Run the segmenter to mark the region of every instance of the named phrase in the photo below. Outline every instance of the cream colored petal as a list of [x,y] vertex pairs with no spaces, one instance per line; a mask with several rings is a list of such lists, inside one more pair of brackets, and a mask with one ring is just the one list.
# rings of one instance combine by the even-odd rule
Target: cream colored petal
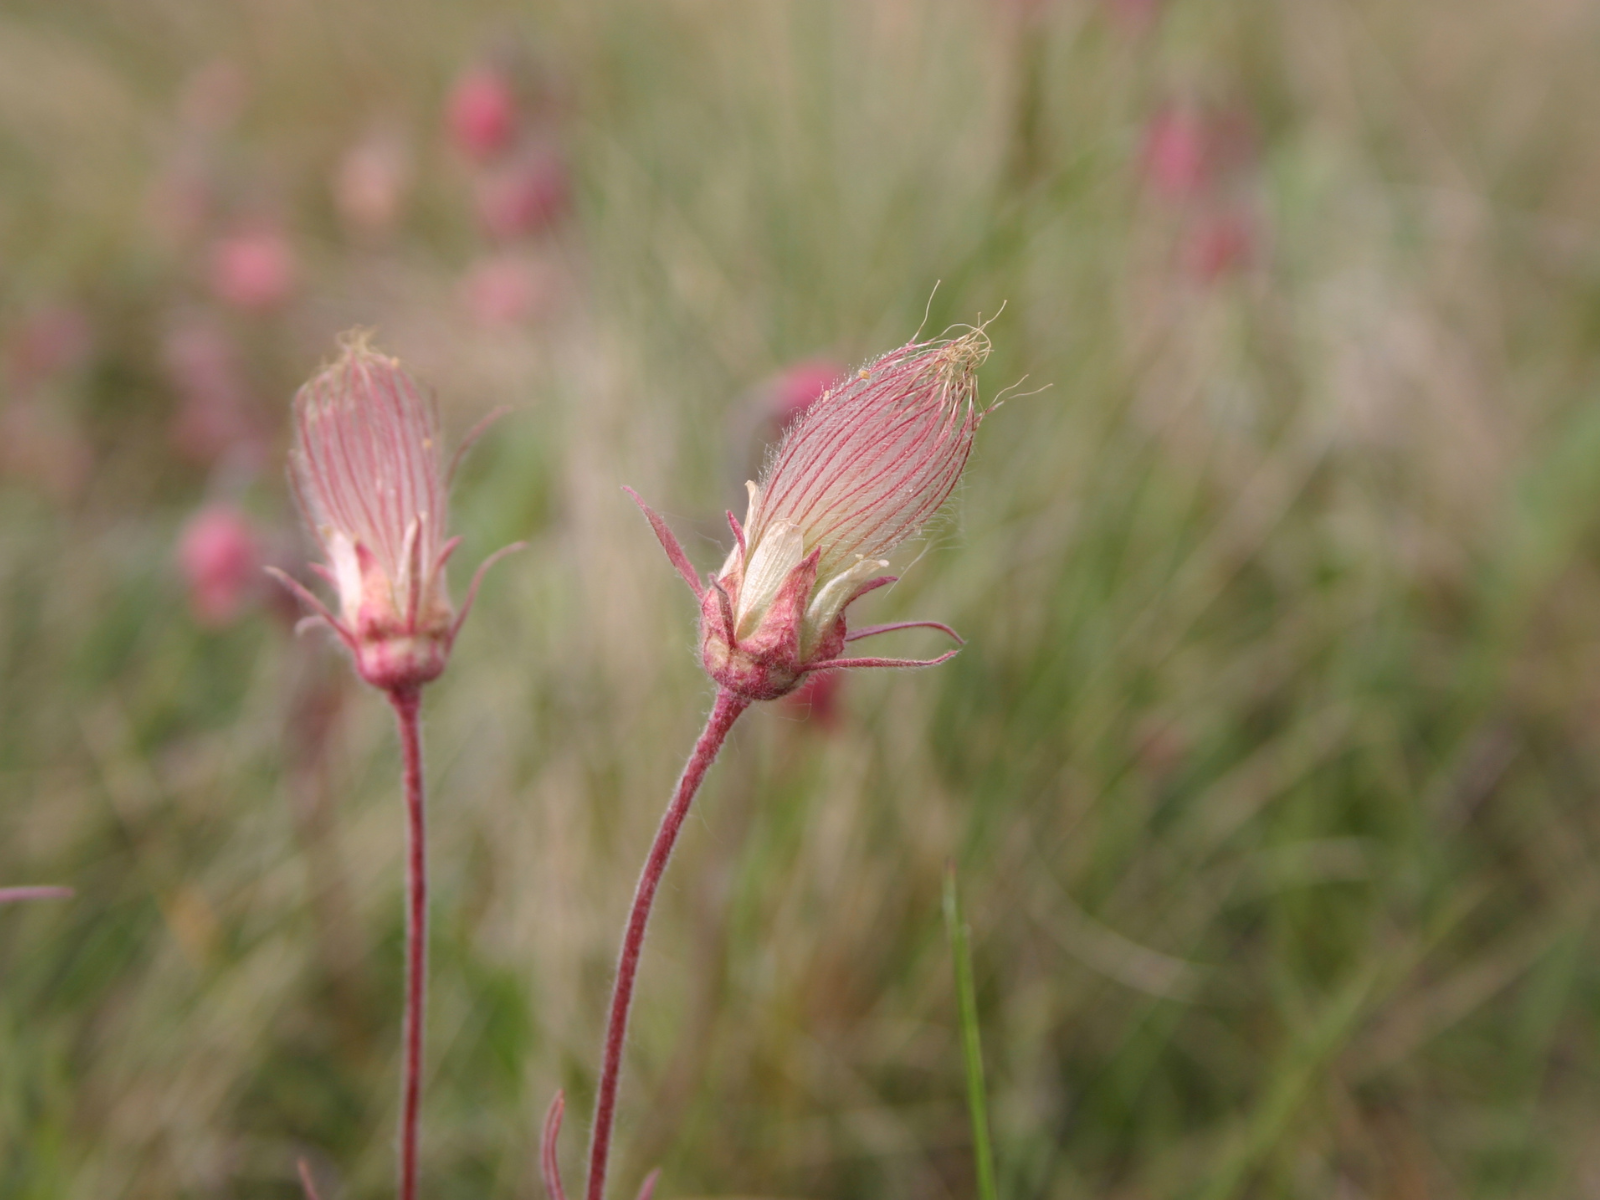
[[886,560],[868,559],[857,556],[857,560],[853,565],[833,576],[818,588],[806,613],[802,630],[802,657],[807,656],[820,638],[833,624],[843,607],[857,588],[889,566]]
[[428,515],[424,512],[411,520],[406,529],[396,576],[393,582],[393,588],[397,605],[403,608],[410,590],[413,559]]
[[752,549],[740,588],[738,609],[735,624],[737,637],[747,636],[756,626],[791,571],[802,561],[804,554],[803,538],[797,526],[788,521],[775,521]]
[[760,518],[760,508],[761,492],[755,481],[747,480],[745,485],[747,490],[746,533],[747,538],[755,538],[759,532],[757,525]]
[[[758,486],[752,481],[747,481],[748,504],[743,527],[745,535],[747,550],[757,539],[756,523],[758,516],[759,492]],[[734,545],[718,574],[718,579],[724,579],[740,565],[743,552],[738,545]]]
[[359,562],[352,540],[341,532],[325,525],[321,531],[335,577],[343,617],[348,622],[354,622],[362,602],[362,583]]

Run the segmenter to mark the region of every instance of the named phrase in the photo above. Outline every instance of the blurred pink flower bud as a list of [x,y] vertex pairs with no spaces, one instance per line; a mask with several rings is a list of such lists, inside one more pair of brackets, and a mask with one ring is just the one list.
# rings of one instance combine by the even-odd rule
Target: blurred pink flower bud
[[412,182],[413,165],[409,148],[398,130],[378,130],[350,147],[339,160],[331,183],[335,206],[343,222],[353,232],[377,236],[391,232],[399,218],[406,194]]
[[840,720],[840,697],[844,676],[836,671],[824,671],[808,675],[799,687],[782,698],[784,705],[802,719],[810,721],[823,731],[831,732],[838,727]]
[[1142,158],[1147,183],[1156,193],[1171,201],[1192,201],[1214,190],[1232,173],[1251,162],[1255,156],[1255,135],[1249,113],[1235,105],[1207,110],[1191,103],[1169,103],[1157,111],[1146,128]]
[[774,416],[780,428],[784,429],[801,416],[848,373],[846,368],[830,360],[814,359],[796,363],[782,372],[773,383],[771,395]]
[[1144,170],[1149,184],[1158,193],[1172,200],[1190,199],[1202,192],[1209,181],[1206,126],[1201,116],[1193,107],[1169,104],[1159,110],[1146,128],[1143,151]]
[[294,401],[295,427],[291,477],[303,512],[329,562],[313,568],[336,588],[340,610],[337,616],[282,572],[275,572],[349,647],[359,676],[371,685],[390,691],[412,690],[440,675],[487,566],[517,545],[503,549],[480,566],[458,615],[448,597],[445,567],[460,538],[446,539],[448,478],[443,463],[437,408],[396,360],[373,351],[361,334],[347,338],[339,360],[301,388]]
[[282,305],[294,291],[298,269],[295,253],[286,235],[280,230],[265,227],[238,231],[218,239],[210,249],[209,280],[213,294],[226,303],[250,311],[268,310]]
[[203,508],[185,525],[178,547],[178,563],[187,585],[191,610],[198,622],[211,628],[231,624],[258,586],[262,571],[260,545],[251,525],[242,513],[227,505],[215,504]]
[[515,133],[517,121],[517,97],[509,81],[500,71],[486,67],[476,67],[460,77],[451,90],[446,103],[446,123],[452,141],[463,154],[476,161],[488,160],[507,148]]
[[953,340],[908,344],[840,381],[792,425],[780,444],[761,484],[749,483],[750,504],[744,527],[729,513],[737,543],[719,574],[703,588],[661,518],[645,510],[671,558],[702,602],[701,654],[704,667],[721,688],[748,700],[774,699],[792,691],[812,672],[846,667],[931,665],[943,661],[840,657],[846,642],[899,628],[928,627],[956,634],[934,622],[911,622],[847,632],[844,609],[858,597],[893,580],[882,556],[919,531],[946,499],[959,478],[984,412],[976,404],[976,371],[990,348],[981,330]]
[[470,268],[459,285],[461,301],[476,324],[489,327],[513,325],[534,317],[548,307],[555,285],[550,272],[537,261],[522,254],[502,253],[482,259]]
[[476,191],[476,201],[479,220],[488,235],[498,240],[510,240],[540,231],[552,225],[566,213],[570,200],[570,184],[565,161],[554,146],[545,145],[531,149],[514,161],[479,179]]

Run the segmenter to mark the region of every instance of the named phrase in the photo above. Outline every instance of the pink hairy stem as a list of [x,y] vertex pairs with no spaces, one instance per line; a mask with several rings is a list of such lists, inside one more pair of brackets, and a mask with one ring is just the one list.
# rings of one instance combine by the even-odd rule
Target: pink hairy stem
[[[690,756],[661,823],[637,885],[622,944],[606,1034],[590,1151],[587,1200],[603,1200],[621,1065],[630,1005],[652,904],[675,843],[693,799],[733,724],[751,702],[720,689],[712,711]],[[559,1111],[553,1109],[552,1116],[559,1122]]]
[[407,817],[406,989],[403,1032],[403,1059],[402,1108],[399,1133],[400,1177],[398,1200],[417,1200],[417,1149],[424,1033],[427,942],[427,892],[423,769],[419,725],[420,689],[412,687],[392,689],[388,694],[396,713],[402,751],[404,788]]

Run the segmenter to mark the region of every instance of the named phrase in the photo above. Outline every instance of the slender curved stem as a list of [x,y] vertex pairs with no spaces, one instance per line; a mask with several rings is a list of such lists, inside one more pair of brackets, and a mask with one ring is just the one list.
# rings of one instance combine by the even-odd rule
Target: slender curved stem
[[421,1087],[426,981],[427,934],[427,895],[424,788],[419,722],[420,690],[415,688],[396,688],[388,694],[397,716],[402,753],[407,825],[406,992],[404,1014],[402,1107],[399,1135],[399,1200],[415,1200],[417,1192],[417,1142]]
[[587,1200],[603,1200],[623,1049],[630,1006],[651,907],[676,840],[693,798],[735,721],[751,702],[720,689],[712,711],[690,756],[661,823],[637,885],[622,944],[606,1034],[590,1151]]

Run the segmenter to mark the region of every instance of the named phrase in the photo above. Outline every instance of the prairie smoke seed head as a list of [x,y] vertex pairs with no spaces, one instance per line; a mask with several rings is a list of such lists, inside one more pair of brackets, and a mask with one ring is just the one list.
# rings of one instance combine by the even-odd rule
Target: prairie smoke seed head
[[444,567],[460,539],[446,539],[447,487],[436,407],[397,360],[373,351],[361,334],[347,338],[340,359],[301,388],[295,398],[291,480],[304,515],[327,556],[328,565],[313,567],[337,590],[340,612],[335,616],[291,580],[281,577],[340,637],[352,653],[358,674],[368,683],[387,690],[414,688],[439,676],[486,567],[520,543],[495,554],[478,569],[459,615],[451,608]]
[[649,513],[656,533],[702,602],[701,656],[706,670],[720,686],[750,700],[777,698],[795,689],[811,672],[854,666],[912,666],[944,661],[839,657],[847,640],[917,625],[954,633],[936,622],[913,622],[848,633],[844,613],[851,601],[894,579],[883,574],[889,552],[923,528],[957,484],[985,410],[977,404],[976,371],[988,354],[989,342],[980,329],[957,339],[904,345],[839,381],[789,426],[760,482],[747,484],[750,500],[744,527],[728,515],[737,543],[709,587],[701,588],[663,521]]

